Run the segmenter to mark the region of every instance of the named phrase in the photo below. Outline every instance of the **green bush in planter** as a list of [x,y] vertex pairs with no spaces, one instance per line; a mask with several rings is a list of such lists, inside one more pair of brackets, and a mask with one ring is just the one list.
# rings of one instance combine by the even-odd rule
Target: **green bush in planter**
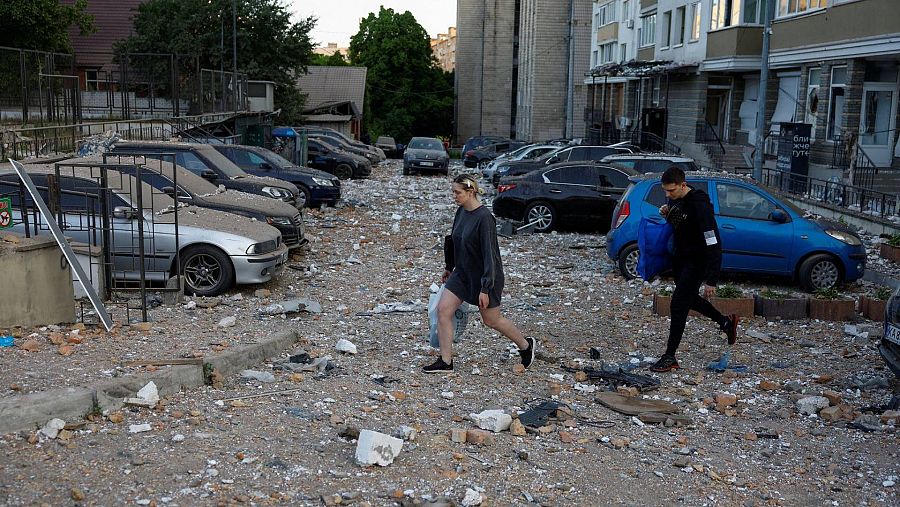
[[672,295],[673,291],[668,287],[664,287],[658,291],[658,295],[661,296],[668,297]]
[[873,298],[877,300],[881,300],[883,301],[887,300],[891,297],[892,293],[891,288],[882,286],[877,289],[874,294]]
[[839,290],[833,287],[831,288],[827,288],[817,289],[814,294],[816,299],[831,300],[841,299],[841,294]]
[[766,299],[782,301],[786,299],[789,299],[790,295],[786,293],[775,291],[767,288],[759,293],[761,298]]
[[743,297],[743,293],[740,288],[736,287],[732,285],[725,285],[720,287],[716,288],[715,293],[715,297],[726,299],[734,299]]
[[896,234],[893,234],[889,239],[887,243],[888,245],[896,247],[900,247],[900,233]]

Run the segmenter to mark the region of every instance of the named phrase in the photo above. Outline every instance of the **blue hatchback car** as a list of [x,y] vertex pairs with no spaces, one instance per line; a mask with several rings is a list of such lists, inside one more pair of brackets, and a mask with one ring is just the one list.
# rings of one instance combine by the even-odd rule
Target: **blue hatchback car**
[[[836,286],[862,277],[865,269],[866,255],[865,248],[857,234],[843,224],[832,220],[805,218],[806,213],[792,204],[776,197],[748,180],[721,174],[687,173],[687,184],[708,193],[713,205],[722,243],[722,271],[785,276],[797,281],[807,291]],[[636,267],[639,255],[637,243],[639,225],[642,218],[662,221],[657,209],[666,202],[658,173],[635,177],[614,211],[611,228],[607,235],[607,253],[618,265],[620,272],[628,279],[637,277]]]

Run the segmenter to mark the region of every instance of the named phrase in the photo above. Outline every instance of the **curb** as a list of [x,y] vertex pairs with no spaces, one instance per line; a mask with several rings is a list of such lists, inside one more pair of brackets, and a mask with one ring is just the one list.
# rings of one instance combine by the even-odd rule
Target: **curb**
[[64,388],[28,394],[0,401],[0,435],[21,431],[29,431],[40,427],[54,417],[67,421],[82,419],[94,409],[96,403],[103,410],[116,410],[124,406],[124,398],[134,396],[138,390],[151,381],[155,383],[161,397],[205,385],[203,364],[209,364],[224,376],[233,375],[244,369],[262,362],[294,344],[300,335],[294,329],[278,332],[258,343],[241,347],[204,359],[202,364],[174,366],[143,375],[130,376],[98,383],[92,387]]

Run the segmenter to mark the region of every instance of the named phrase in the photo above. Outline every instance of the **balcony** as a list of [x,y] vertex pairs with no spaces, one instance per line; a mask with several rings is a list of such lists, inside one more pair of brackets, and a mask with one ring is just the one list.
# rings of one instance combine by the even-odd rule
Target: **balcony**
[[814,11],[807,15],[779,18],[774,20],[772,25],[771,48],[773,52],[843,42],[850,44],[856,41],[881,37],[893,38],[900,25],[900,9],[896,0],[869,0],[864,2],[851,2],[833,5],[825,9]]
[[596,41],[599,43],[610,40],[618,40],[618,32],[619,22],[613,22],[598,28],[596,35]]
[[741,56],[751,56],[760,57],[762,50],[762,27],[754,26],[734,26],[723,29],[709,32],[707,36],[707,51],[706,58],[711,59]]

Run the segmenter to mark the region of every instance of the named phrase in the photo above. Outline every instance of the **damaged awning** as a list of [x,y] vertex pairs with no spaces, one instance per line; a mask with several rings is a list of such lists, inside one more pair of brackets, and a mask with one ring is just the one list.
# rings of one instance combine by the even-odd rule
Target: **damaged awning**
[[624,63],[609,63],[592,68],[586,75],[594,77],[646,77],[670,73],[677,70],[694,67],[698,65],[694,63],[689,63],[660,60],[642,61],[636,60],[632,60]]

